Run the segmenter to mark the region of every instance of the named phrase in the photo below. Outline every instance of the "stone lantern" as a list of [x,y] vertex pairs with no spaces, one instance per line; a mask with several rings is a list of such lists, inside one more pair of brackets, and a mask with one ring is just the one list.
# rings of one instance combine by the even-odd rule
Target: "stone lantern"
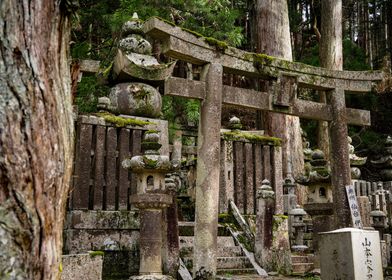
[[304,234],[305,228],[304,217],[308,214],[298,205],[297,204],[296,208],[292,209],[289,211],[289,215],[291,218],[292,223],[292,227],[295,229],[294,234],[295,238],[294,242],[296,244],[292,246],[293,251],[298,251],[302,252],[308,248],[304,243]]
[[162,275],[162,210],[172,204],[172,196],[167,193],[165,181],[165,174],[169,172],[171,168],[171,163],[168,156],[161,156],[158,151],[161,146],[158,142],[159,138],[158,133],[152,132],[146,132],[142,144],[144,154],[139,156],[135,156],[122,162],[124,168],[131,169],[137,176],[137,193],[130,197],[131,203],[140,209],[140,263],[139,276],[133,276],[129,279],[149,279],[153,280],[164,279],[173,279],[169,276]]
[[312,244],[315,255],[315,266],[319,267],[319,260],[318,249],[319,237],[318,233],[325,232],[332,230],[334,224],[333,213],[333,202],[331,180],[331,172],[324,154],[321,150],[313,150],[309,164],[309,170],[303,175],[296,179],[297,183],[307,186],[307,200],[303,206],[305,211],[310,215],[312,219],[313,237]]
[[384,182],[385,181],[392,181],[392,137],[388,136],[386,140],[384,149],[383,153],[379,159],[377,160],[371,161],[371,163],[375,166],[380,169],[380,174]]
[[295,207],[297,203],[297,196],[295,195],[295,191],[296,185],[293,179],[289,177],[288,177],[284,180],[283,189],[283,195],[284,213],[287,214],[291,209],[295,208]]
[[377,208],[377,209],[370,212],[370,214],[372,221],[372,225],[378,232],[379,230],[380,238],[382,240],[386,226],[386,214],[382,211]]
[[350,164],[351,174],[351,178],[354,179],[359,179],[361,175],[361,171],[360,171],[359,167],[365,164],[367,159],[367,157],[360,157],[358,156],[354,153],[355,149],[353,145],[352,146],[352,141],[351,137],[348,137],[349,153]]

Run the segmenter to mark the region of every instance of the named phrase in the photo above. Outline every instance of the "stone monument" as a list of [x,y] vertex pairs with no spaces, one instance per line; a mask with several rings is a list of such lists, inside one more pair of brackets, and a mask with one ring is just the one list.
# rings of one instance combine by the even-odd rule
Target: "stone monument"
[[320,234],[320,250],[321,278],[324,280],[334,280],[338,279],[351,280],[378,280],[383,279],[382,265],[380,243],[379,233],[376,231],[370,231],[351,228],[345,228]]

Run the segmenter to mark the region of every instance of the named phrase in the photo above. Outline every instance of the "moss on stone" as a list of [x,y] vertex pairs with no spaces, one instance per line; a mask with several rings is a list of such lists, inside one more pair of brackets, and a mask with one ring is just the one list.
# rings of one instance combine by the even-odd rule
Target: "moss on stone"
[[112,61],[109,65],[109,66],[102,70],[102,77],[106,79],[107,80],[109,78],[113,65],[114,62]]
[[135,113],[135,115],[142,116],[155,117],[159,117],[160,112],[157,113],[155,109],[152,105],[147,102],[146,102],[144,106],[140,106],[136,108]]
[[249,141],[253,143],[260,143],[265,145],[280,146],[281,146],[281,140],[280,138],[261,135],[258,135],[250,133],[238,131],[229,131],[223,133],[223,138],[224,140],[233,141],[241,141],[245,140]]
[[102,251],[90,251],[89,254],[91,257],[102,256],[104,256],[104,252]]
[[155,142],[151,142],[143,141],[141,144],[143,150],[158,150],[160,149],[162,145],[159,143]]
[[203,35],[195,31],[182,27],[181,28],[182,30],[191,34],[197,37],[198,38],[204,37]]
[[165,19],[157,16],[153,16],[152,18],[155,18],[168,24],[174,27],[177,25],[175,23]]
[[146,168],[151,169],[153,169],[157,167],[158,161],[159,160],[154,160],[147,157],[148,156],[143,156],[143,161],[145,164]]
[[234,219],[233,215],[232,215],[228,213],[222,213],[218,215],[218,222],[224,224],[231,223],[229,224],[234,223],[235,223],[235,219]]
[[154,124],[152,122],[134,119],[135,118],[127,118],[116,116],[112,114],[104,112],[101,113],[96,113],[97,116],[100,117],[104,118],[105,121],[113,124],[117,127],[125,127],[129,125],[134,126],[138,126],[143,127],[146,125]]
[[273,232],[276,232],[279,228],[282,223],[289,218],[288,217],[287,215],[279,214],[278,214],[273,216]]
[[146,133],[144,134],[156,134],[160,132],[161,131],[155,130],[148,130],[144,132]]
[[229,47],[227,43],[223,41],[220,41],[214,38],[210,37],[204,37],[204,41],[208,44],[215,47],[218,51],[223,52]]
[[245,235],[241,233],[241,234],[238,235],[238,241],[249,251],[253,252],[253,247],[251,241],[246,238]]

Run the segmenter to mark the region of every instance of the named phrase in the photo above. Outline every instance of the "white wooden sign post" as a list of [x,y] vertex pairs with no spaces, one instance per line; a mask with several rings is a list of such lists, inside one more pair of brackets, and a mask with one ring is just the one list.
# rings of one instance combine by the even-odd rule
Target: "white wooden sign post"
[[346,188],[346,192],[350,209],[350,211],[352,219],[352,223],[354,228],[362,229],[363,227],[361,219],[361,217],[357,200],[354,188],[352,185],[347,185]]

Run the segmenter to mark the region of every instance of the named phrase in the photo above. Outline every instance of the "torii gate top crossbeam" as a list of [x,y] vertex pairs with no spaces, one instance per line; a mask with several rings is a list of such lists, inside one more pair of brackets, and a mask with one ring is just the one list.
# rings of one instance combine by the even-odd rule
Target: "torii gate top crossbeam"
[[328,70],[323,68],[311,66],[296,62],[292,62],[264,55],[259,55],[234,48],[229,47],[222,52],[217,51],[215,47],[208,44],[202,39],[197,37],[193,34],[171,25],[156,18],[151,18],[144,23],[144,32],[153,38],[162,40],[162,52],[173,58],[196,64],[203,64],[213,62],[221,64],[226,72],[247,76],[270,78],[278,78],[282,73],[292,76],[297,76],[298,86],[323,90],[327,90],[338,88],[355,93],[356,92],[367,92],[371,91],[375,83],[380,81],[385,77],[383,71],[346,71]]
[[[144,23],[144,32],[153,38],[161,40],[162,44],[162,52],[173,58],[196,64],[216,63],[221,64],[226,72],[252,77],[256,77],[273,80],[275,85],[270,92],[261,92],[253,90],[224,86],[223,103],[250,108],[284,113],[310,119],[332,121],[331,105],[297,99],[295,95],[297,86],[322,90],[342,89],[354,93],[371,91],[375,83],[380,82],[384,77],[384,73],[380,71],[342,71],[328,70],[299,63],[287,61],[273,57],[246,52],[235,48],[229,47],[223,51],[217,51],[216,47],[208,44],[202,39],[190,33],[156,18],[152,18]],[[171,77],[165,84],[165,94],[200,99],[205,99],[205,84],[201,81],[194,81]],[[357,125],[370,125],[370,111],[346,108],[347,123]]]

